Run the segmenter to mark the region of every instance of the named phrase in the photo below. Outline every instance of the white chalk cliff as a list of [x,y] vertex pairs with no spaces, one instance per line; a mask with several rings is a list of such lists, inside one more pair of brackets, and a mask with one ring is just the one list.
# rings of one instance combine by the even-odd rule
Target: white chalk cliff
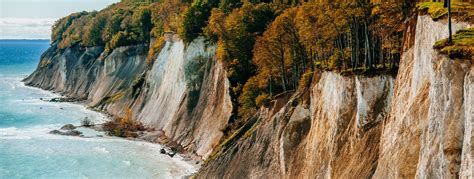
[[[430,16],[419,16],[410,20],[405,34],[399,70],[396,76],[385,75],[371,76],[345,76],[332,72],[315,71],[311,85],[292,94],[284,94],[260,110],[235,136],[221,144],[223,132],[232,114],[232,104],[229,92],[229,85],[223,65],[214,58],[215,47],[199,38],[186,45],[177,36],[168,39],[152,64],[145,62],[148,50],[147,44],[117,48],[107,55],[102,47],[57,49],[55,44],[44,53],[37,70],[25,80],[26,84],[63,93],[68,96],[84,99],[91,106],[117,116],[125,115],[125,109],[131,109],[135,117],[148,126],[165,131],[166,136],[181,145],[189,152],[194,153],[203,159],[209,159],[196,176],[200,178],[419,178],[474,178],[474,172],[474,67],[470,61],[452,60],[434,50],[433,43],[448,36],[445,22],[432,20]],[[187,65],[197,58],[205,58],[199,88],[189,84],[190,77],[186,75]],[[453,26],[454,30],[465,28],[470,25],[456,21]]]

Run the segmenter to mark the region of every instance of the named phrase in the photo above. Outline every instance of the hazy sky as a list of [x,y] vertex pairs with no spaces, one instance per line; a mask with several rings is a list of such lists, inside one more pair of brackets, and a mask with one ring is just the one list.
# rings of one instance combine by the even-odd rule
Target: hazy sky
[[99,10],[111,4],[120,1],[118,0],[0,0],[0,39],[49,39],[50,37],[51,25],[59,18],[68,15],[73,12]]

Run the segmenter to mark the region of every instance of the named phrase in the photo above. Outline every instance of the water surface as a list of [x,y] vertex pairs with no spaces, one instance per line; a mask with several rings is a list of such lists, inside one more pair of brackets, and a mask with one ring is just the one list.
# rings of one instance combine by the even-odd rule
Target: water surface
[[40,98],[48,99],[59,95],[31,87],[24,86],[21,80],[35,69],[41,54],[49,47],[49,41],[32,40],[0,40],[0,178],[173,178],[190,174],[195,171],[194,167],[184,162],[178,157],[173,158],[159,153],[160,147],[159,145],[142,142],[137,142],[111,137],[99,137],[96,131],[81,129],[89,138],[63,136],[48,134],[51,130],[60,128],[64,124],[72,124],[79,125],[81,119],[87,117],[99,124],[107,119],[101,114],[87,109],[80,104],[43,102]]

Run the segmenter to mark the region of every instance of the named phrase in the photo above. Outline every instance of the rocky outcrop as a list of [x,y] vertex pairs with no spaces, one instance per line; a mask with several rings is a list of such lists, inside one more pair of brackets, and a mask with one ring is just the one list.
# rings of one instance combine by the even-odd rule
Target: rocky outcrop
[[[329,178],[473,178],[473,165],[472,131],[473,123],[473,76],[474,68],[469,61],[451,60],[433,50],[432,46],[436,41],[447,37],[447,30],[445,22],[435,22],[428,16],[420,16],[413,19],[406,32],[403,53],[398,74],[395,79],[390,76],[366,77],[358,76],[346,77],[330,72],[315,73],[311,87],[297,92],[289,99],[277,99],[273,105],[262,108],[256,116],[258,122],[231,145],[227,145],[201,169],[198,178],[238,178],[244,176],[252,178]],[[454,23],[454,30],[468,27],[463,23]]]
[[[148,46],[144,45],[121,47],[105,53],[103,47],[92,47],[86,48],[76,47],[59,50],[54,43],[43,55],[36,71],[24,80],[27,85],[58,92],[75,99],[83,99],[90,106],[118,117],[126,115],[128,111],[132,111],[134,117],[149,127],[164,131],[166,136],[181,145],[188,151],[205,158],[212,152],[213,148],[222,138],[224,129],[232,112],[230,97],[228,91],[229,85],[222,65],[214,59],[215,46],[205,44],[204,39],[198,39],[191,43],[186,45],[176,36],[170,36],[152,65],[147,63]],[[185,73],[188,63],[198,57],[206,58],[205,64],[206,70],[200,72],[199,90],[188,86],[188,78]]]

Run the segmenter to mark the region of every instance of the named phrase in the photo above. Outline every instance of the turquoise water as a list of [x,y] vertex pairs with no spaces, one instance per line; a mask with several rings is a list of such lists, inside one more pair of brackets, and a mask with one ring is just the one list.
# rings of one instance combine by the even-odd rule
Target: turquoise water
[[96,137],[98,133],[94,131],[82,129],[87,138],[63,136],[48,134],[51,130],[60,128],[64,124],[80,124],[80,120],[87,117],[99,123],[107,119],[102,114],[87,110],[84,106],[77,104],[43,102],[40,98],[48,99],[59,95],[38,89],[24,86],[21,80],[35,69],[41,54],[49,45],[49,41],[18,41],[0,40],[0,178],[174,178],[191,174],[197,170],[179,157],[172,158],[159,154],[160,145],[141,142],[137,142],[111,137]]

